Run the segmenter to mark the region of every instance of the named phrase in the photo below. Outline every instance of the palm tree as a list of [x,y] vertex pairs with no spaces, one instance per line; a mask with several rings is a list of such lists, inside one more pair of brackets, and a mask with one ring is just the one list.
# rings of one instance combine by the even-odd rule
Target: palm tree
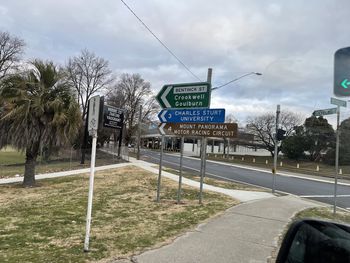
[[35,166],[37,157],[39,153],[39,149],[44,146],[46,147],[61,146],[70,142],[75,138],[80,128],[81,120],[79,106],[75,99],[71,88],[64,79],[62,72],[51,62],[44,62],[40,60],[36,60],[31,63],[32,69],[8,77],[2,82],[2,86],[0,90],[0,105],[3,105],[0,115],[0,149],[7,145],[11,145],[20,150],[25,151],[25,169],[23,185],[28,187],[35,186]]

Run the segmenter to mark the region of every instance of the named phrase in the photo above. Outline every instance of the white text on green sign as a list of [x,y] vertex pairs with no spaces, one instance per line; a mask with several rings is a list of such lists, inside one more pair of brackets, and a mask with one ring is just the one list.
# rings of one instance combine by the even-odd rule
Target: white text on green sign
[[205,82],[198,82],[200,83],[177,84],[167,85],[163,86],[163,87],[156,97],[158,101],[162,108],[208,108],[210,103],[210,84]]

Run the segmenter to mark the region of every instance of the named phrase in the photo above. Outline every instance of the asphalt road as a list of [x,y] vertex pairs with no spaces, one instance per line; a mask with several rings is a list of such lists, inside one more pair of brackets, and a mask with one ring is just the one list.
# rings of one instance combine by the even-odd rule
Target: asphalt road
[[[329,183],[287,176],[277,175],[276,178],[276,191],[288,193],[333,205],[334,201],[333,197],[334,193],[334,183]],[[223,179],[246,183],[271,189],[272,183],[272,173],[256,171],[248,169],[229,166],[228,165],[209,162],[206,163],[206,176],[218,179]],[[337,193],[337,206],[348,209],[350,209],[350,186],[342,185],[338,184]],[[183,169],[195,173],[199,174],[200,166],[200,160],[198,159],[183,157]],[[179,156],[171,154],[163,154],[163,165],[175,169],[179,169]],[[159,159],[160,153],[158,152],[143,150],[141,156],[142,160],[159,164]]]

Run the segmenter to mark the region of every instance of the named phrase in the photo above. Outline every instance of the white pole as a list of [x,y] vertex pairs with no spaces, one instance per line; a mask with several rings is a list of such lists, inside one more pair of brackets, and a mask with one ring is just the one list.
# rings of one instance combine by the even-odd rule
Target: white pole
[[279,122],[280,109],[280,105],[277,105],[276,115],[276,119],[275,136],[275,142],[274,155],[273,178],[272,189],[272,193],[275,193],[276,181],[277,164],[278,146],[277,134],[278,130]]
[[86,226],[86,232],[84,246],[84,251],[87,252],[89,251],[89,241],[90,237],[91,219],[92,211],[93,191],[94,180],[95,164],[96,151],[97,135],[97,131],[92,131],[94,132],[92,136],[92,143],[91,162],[90,175],[89,184],[88,205],[87,209]]

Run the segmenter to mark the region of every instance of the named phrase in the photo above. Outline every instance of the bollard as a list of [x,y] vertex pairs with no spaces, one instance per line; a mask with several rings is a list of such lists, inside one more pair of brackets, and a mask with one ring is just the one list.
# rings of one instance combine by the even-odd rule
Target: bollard
[[319,171],[319,165],[317,165],[316,170],[317,171]]
[[241,160],[244,161],[244,157],[243,156]]
[[234,160],[234,156],[232,156],[232,160]]
[[299,169],[300,165],[299,167],[299,163],[297,163],[297,169]]
[[281,160],[280,164],[281,168],[283,166],[283,162]]
[[339,174],[342,175],[342,169],[340,167],[339,172]]
[[253,158],[253,163],[255,163],[255,158]]
[[266,159],[265,163],[268,164],[268,160]]
[[217,158],[217,154],[215,154],[214,157]]

